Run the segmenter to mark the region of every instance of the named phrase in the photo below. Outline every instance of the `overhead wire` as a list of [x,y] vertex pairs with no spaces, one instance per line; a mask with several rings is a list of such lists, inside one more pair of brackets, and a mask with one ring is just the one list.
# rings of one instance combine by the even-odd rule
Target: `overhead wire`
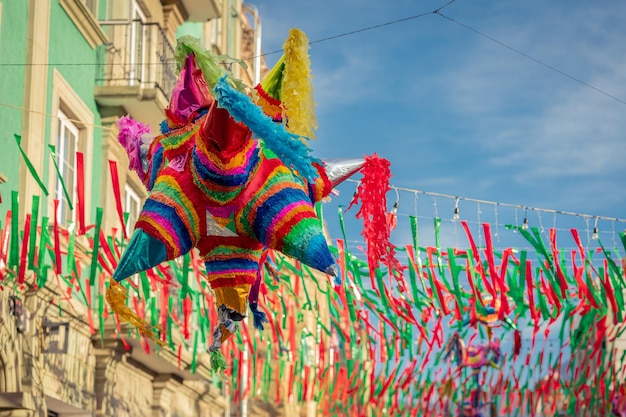
[[[4,107],[23,111],[34,114],[37,114],[51,118],[62,118],[58,115],[57,115],[21,106],[14,105],[6,103],[0,103],[0,107]],[[89,123],[82,120],[65,117],[63,119],[82,126],[88,126],[105,130],[113,131],[113,128],[95,124]]]
[[[311,41],[308,43],[311,45],[329,41],[344,37],[349,36],[416,19],[435,14],[472,32],[514,52],[556,73],[608,97],[622,104],[626,104],[626,101],[615,96],[563,71],[532,56],[520,50],[490,36],[441,12],[445,8],[457,0],[451,0],[438,8],[431,11],[370,26]],[[102,66],[113,66],[124,65],[113,63],[0,63],[0,67],[19,66],[93,66],[97,65]],[[275,54],[283,52],[283,48],[276,51],[255,55],[241,60],[244,61],[250,60],[261,57],[266,57]],[[160,62],[139,63],[135,65],[171,65],[176,61],[170,60],[165,60]]]
[[625,101],[598,88],[580,79],[570,75],[559,69],[527,54],[513,47],[486,34],[442,13],[439,10],[432,13],[434,13],[449,21],[458,25],[476,34],[502,46],[536,63],[557,73],[598,92],[623,104],[626,104],[626,101]]
[[[625,101],[580,79],[570,75],[559,69],[527,54],[522,51],[492,37],[453,18],[440,12],[457,0],[451,0],[438,8],[431,11],[370,26],[311,41],[308,43],[311,45],[320,43],[392,25],[416,19],[434,14],[438,15],[443,18],[506,48],[534,62],[582,85],[608,97],[622,104],[626,104]],[[115,66],[124,64],[88,63],[0,63],[0,67],[17,66],[33,66],[37,65],[46,66],[85,66],[106,65]],[[0,102],[0,106],[17,109],[33,113],[37,113],[52,117],[57,116],[37,111]],[[243,59],[241,61],[251,60],[255,58],[268,56],[274,54],[283,52],[283,49],[282,49]],[[150,63],[139,63],[135,65],[171,65],[176,61],[166,61]],[[109,128],[102,126],[94,125],[92,126],[108,130]]]
[[[315,40],[309,42],[310,45],[321,43],[345,37],[420,18],[430,15],[435,14],[472,32],[512,51],[552,71],[625,105],[626,101],[619,98],[561,70],[501,41],[500,41],[441,12],[445,8],[457,0],[451,0],[440,7],[432,11],[406,17],[342,33]],[[118,66],[125,64],[107,63],[0,63],[0,67],[19,66]],[[248,61],[256,58],[268,56],[284,52],[283,48],[274,51],[241,59],[241,61]],[[136,63],[136,65],[148,66],[159,65],[170,65],[176,62],[175,60],[166,60],[159,62]]]

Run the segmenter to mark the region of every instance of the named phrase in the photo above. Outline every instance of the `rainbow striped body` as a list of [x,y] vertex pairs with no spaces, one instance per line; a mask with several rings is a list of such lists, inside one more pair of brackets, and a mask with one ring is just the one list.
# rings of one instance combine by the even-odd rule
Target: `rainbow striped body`
[[[329,272],[335,263],[325,241],[320,220],[316,216],[312,201],[315,197],[307,183],[285,166],[275,154],[264,147],[261,140],[247,139],[237,151],[219,152],[219,142],[206,138],[201,128],[206,116],[192,124],[154,140],[150,148],[151,167],[147,177],[151,192],[135,226],[165,246],[168,260],[180,256],[197,246],[205,261],[209,281],[216,294],[217,302],[241,313],[245,312],[245,302],[249,289],[258,275],[260,255],[267,248],[277,250],[323,272]],[[209,232],[209,220],[232,232],[231,236],[224,235],[216,236]],[[125,279],[122,273],[116,280]]]

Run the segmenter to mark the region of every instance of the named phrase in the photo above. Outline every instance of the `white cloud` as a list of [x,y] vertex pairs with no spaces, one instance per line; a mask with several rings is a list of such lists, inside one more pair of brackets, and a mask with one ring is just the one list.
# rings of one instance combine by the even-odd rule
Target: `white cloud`
[[[514,177],[518,182],[533,181],[549,178],[613,175],[624,170],[626,120],[623,116],[626,105],[483,38],[482,42],[466,42],[471,46],[465,50],[461,66],[446,70],[438,80],[439,84],[447,83],[447,96],[453,112],[471,129],[468,136],[486,152],[487,162],[497,167],[514,168]],[[592,14],[562,12],[560,19],[550,14],[527,22],[524,28],[511,27],[489,28],[493,32],[499,33],[498,39],[566,73],[610,94],[626,100],[626,60],[622,51],[626,33],[617,34],[613,27],[605,28],[597,23],[610,19],[611,9],[601,13],[595,9]]]

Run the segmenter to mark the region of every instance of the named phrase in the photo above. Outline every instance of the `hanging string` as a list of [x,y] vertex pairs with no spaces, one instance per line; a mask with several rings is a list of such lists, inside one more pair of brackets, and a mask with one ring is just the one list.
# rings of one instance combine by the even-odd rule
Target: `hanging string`
[[459,197],[455,199],[455,204],[453,222],[454,226],[455,244],[456,247],[459,247],[459,242],[458,225],[460,218],[460,211],[458,205],[459,201]]
[[494,209],[495,225],[495,236],[497,241],[500,242],[499,228],[498,219],[498,204],[494,205]]
[[[569,211],[542,208],[494,201],[453,195],[414,189],[403,187],[399,187],[391,185],[390,188],[402,191],[421,194],[435,197],[451,199],[453,200],[458,198],[459,200],[490,205],[498,205],[502,207],[516,208],[520,209],[529,210],[536,212],[547,213],[584,218],[597,218],[601,220],[624,223],[626,224],[626,218],[622,218],[596,215],[587,214]],[[349,179],[345,181],[357,183],[357,180]]]
[[482,213],[481,210],[480,203],[477,203],[477,208],[478,228],[478,237],[479,247],[482,246],[482,236],[483,236],[481,228],[481,223],[480,214]]
[[537,216],[540,228],[540,232],[541,234],[545,234],[545,230],[543,225],[542,222],[542,217],[540,212],[537,212],[536,214]]
[[586,228],[585,228],[587,239],[586,249],[589,250],[589,249],[591,242],[590,229],[589,224],[590,218],[585,218]]

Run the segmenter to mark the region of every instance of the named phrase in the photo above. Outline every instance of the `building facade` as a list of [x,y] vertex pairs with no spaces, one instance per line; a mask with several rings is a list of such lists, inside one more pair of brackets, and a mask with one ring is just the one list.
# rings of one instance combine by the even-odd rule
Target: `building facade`
[[[121,238],[124,226],[130,231],[147,194],[135,173],[129,172],[127,155],[116,139],[116,120],[126,114],[149,125],[156,135],[176,79],[174,49],[181,25],[186,23],[197,29],[218,53],[230,52],[235,58],[252,51],[261,44],[245,12],[250,8],[232,0],[0,0],[0,62],[2,66],[0,110],[0,125],[4,132],[0,144],[7,154],[0,163],[0,230],[27,230],[32,223],[36,236],[57,234],[62,237],[58,254],[63,265],[56,274],[46,270],[36,275],[23,258],[12,264],[6,259],[7,247],[0,247],[0,416],[57,417],[82,416],[177,417],[229,415],[231,411],[223,388],[208,369],[208,359],[201,354],[193,358],[189,347],[176,351],[148,346],[107,318],[94,323],[90,303],[77,302],[77,293],[65,290],[76,283],[62,280],[75,275],[68,272],[90,269],[91,260],[86,257],[97,238],[90,241],[85,236],[95,222],[107,237]],[[9,285],[2,278],[19,271],[25,271],[19,286]],[[239,77],[251,83],[255,72],[254,61]],[[124,214],[124,223],[120,218],[119,201]],[[26,231],[18,242],[25,245]],[[49,278],[37,285],[38,276]],[[210,22],[195,27],[192,22]],[[10,239],[0,238],[7,245]]]

